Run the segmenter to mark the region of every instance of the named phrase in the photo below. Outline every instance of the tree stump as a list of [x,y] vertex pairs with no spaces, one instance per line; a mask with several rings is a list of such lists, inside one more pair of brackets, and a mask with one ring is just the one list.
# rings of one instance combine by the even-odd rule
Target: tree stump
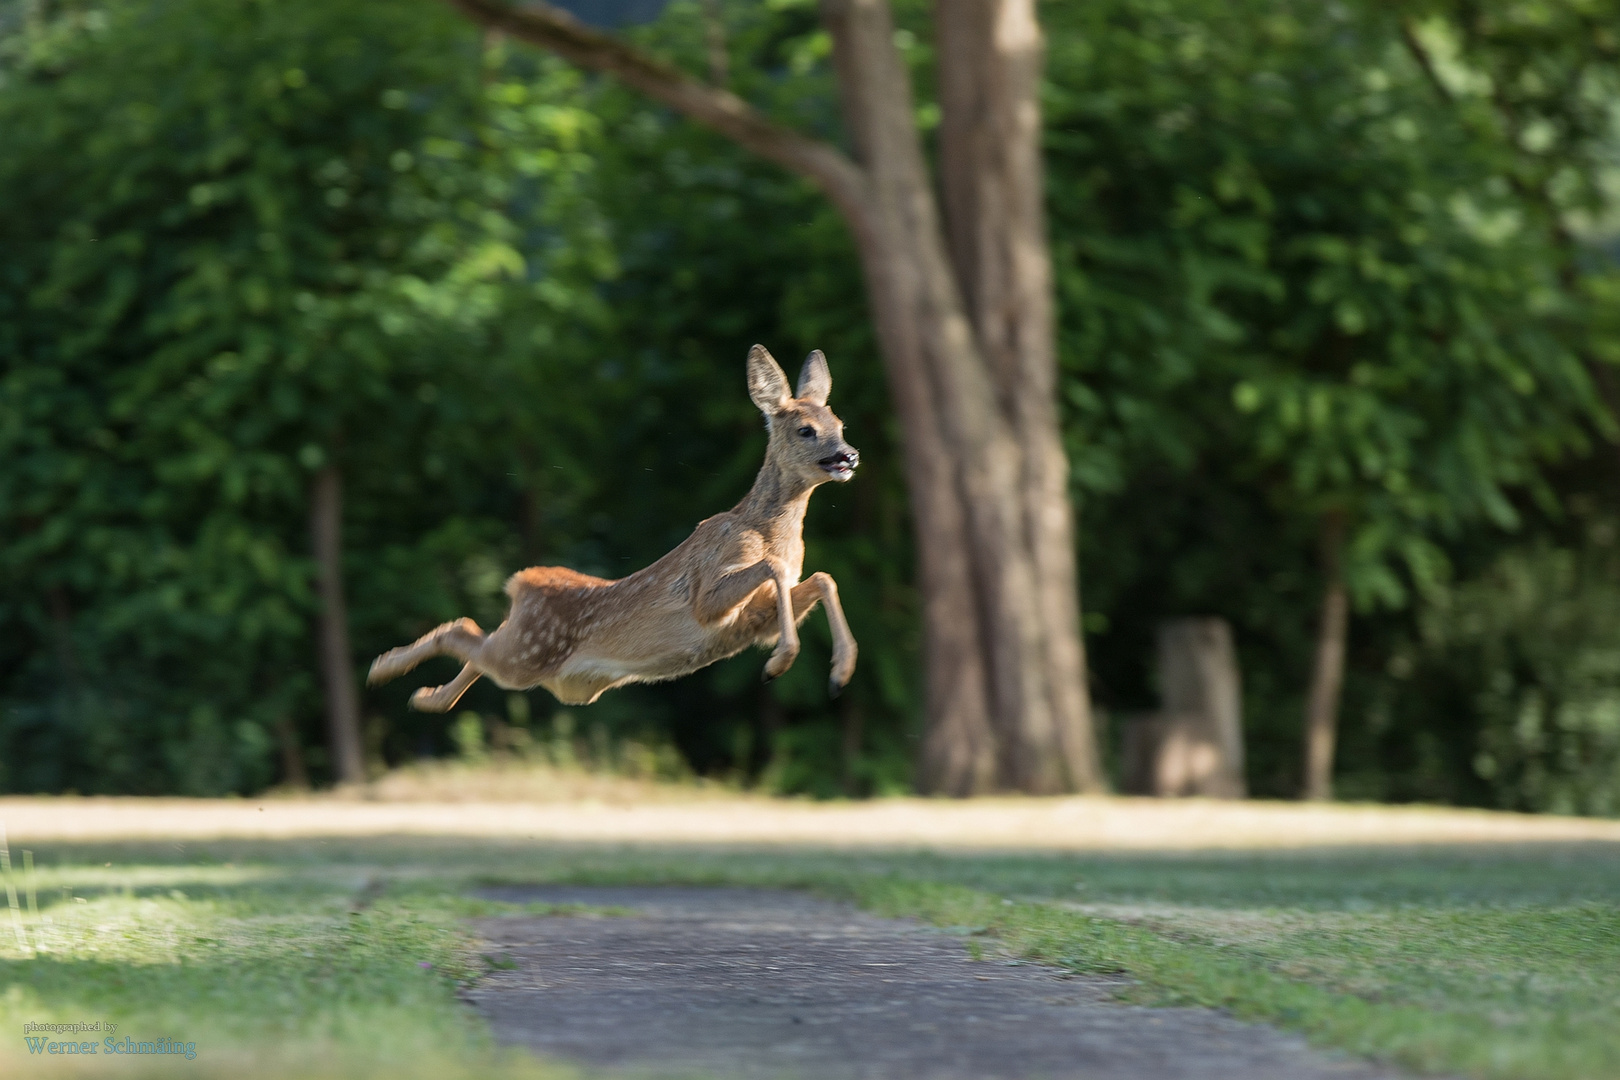
[[1157,659],[1162,711],[1132,719],[1124,731],[1122,788],[1129,793],[1166,797],[1193,796],[1240,799],[1247,794],[1243,766],[1241,684],[1230,628],[1224,618],[1182,618],[1161,624],[1157,637]]

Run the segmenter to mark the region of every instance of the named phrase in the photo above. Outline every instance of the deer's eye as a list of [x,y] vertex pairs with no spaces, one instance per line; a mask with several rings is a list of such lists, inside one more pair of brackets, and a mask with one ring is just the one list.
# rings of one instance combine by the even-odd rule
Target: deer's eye
[[798,433],[801,437],[808,438],[814,438],[816,433],[813,427],[805,426],[798,429]]

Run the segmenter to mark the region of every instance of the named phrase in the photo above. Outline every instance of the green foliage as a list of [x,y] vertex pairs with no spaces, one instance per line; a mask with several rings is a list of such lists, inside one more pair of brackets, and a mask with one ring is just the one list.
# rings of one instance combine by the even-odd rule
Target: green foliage
[[1616,228],[1614,171],[1620,160],[1615,138],[1620,111],[1616,104],[1620,86],[1620,7],[1611,0],[1539,0],[1530,4],[1503,0],[1481,3],[1438,1],[1399,7],[1405,42],[1475,139],[1497,157],[1503,175],[1527,203],[1522,207],[1543,229],[1600,236]]
[[[786,362],[816,346],[832,358],[836,407],[865,461],[858,483],[812,501],[806,565],[834,573],[863,651],[855,682],[837,704],[824,696],[828,635],[813,617],[794,671],[762,693],[751,654],[666,686],[624,689],[576,715],[480,683],[466,704],[540,744],[674,743],[696,771],[824,797],[905,788],[918,732],[918,609],[896,431],[849,237],[810,187],[619,87],[477,33],[434,2],[115,0],[50,7],[0,5],[0,557],[0,790],[248,792],[279,780],[299,750],[324,779],[306,493],[312,471],[334,462],[345,476],[345,569],[356,663],[460,614],[497,623],[504,575],[524,564],[559,563],[613,577],[648,563],[747,490],[764,442],[738,373],[748,345],[764,341]],[[1348,571],[1359,604],[1346,696],[1340,790],[1367,796],[1615,812],[1605,621],[1588,604],[1604,558],[1564,511],[1615,482],[1593,379],[1620,359],[1615,277],[1588,241],[1609,228],[1613,62],[1600,9],[1581,4],[1404,9],[1196,0],[1111,0],[1043,7],[1050,45],[1047,151],[1067,431],[1082,514],[1082,570],[1097,700],[1115,717],[1155,704],[1149,669],[1156,622],[1207,611],[1233,620],[1244,670],[1252,790],[1291,794],[1319,573],[1314,558],[1319,515],[1344,510],[1353,524]],[[825,36],[809,3],[726,6],[734,89],[786,123],[836,141],[841,131]],[[404,682],[366,695],[368,748],[385,762],[450,752],[473,731],[406,711]],[[633,38],[693,72],[706,67],[702,9],[681,2]],[[925,131],[933,120],[924,11],[898,4]]]
[[[1587,444],[1581,422],[1595,412],[1586,373],[1558,332],[1557,259],[1546,238],[1525,227],[1500,178],[1384,29],[1346,9],[1319,14],[1266,4],[1268,14],[1230,6],[1125,4],[1071,25],[1053,62],[1053,171],[1078,189],[1058,188],[1058,211],[1075,218],[1065,283],[1080,432],[1102,422],[1182,466],[1219,436],[1242,440],[1245,475],[1291,516],[1310,517],[1329,507],[1350,511],[1355,526],[1349,581],[1365,602],[1404,603],[1403,579],[1432,584],[1445,570],[1436,539],[1470,520],[1512,526],[1519,517],[1505,489],[1537,486],[1540,462]],[[1119,449],[1081,443],[1082,477],[1103,493],[1117,487]],[[1149,395],[1158,398],[1133,417],[1123,407]]]
[[[500,543],[474,493],[444,483],[460,464],[479,458],[478,428],[516,421],[519,438],[567,436],[555,413],[521,408],[565,363],[540,375],[514,363],[502,337],[545,346],[548,321],[592,303],[574,284],[605,269],[595,220],[575,196],[590,117],[557,102],[578,79],[567,72],[532,72],[515,85],[486,80],[476,36],[454,18],[423,5],[198,3],[111,4],[68,32],[45,34],[8,69],[0,110],[0,178],[6,189],[0,355],[0,456],[17,464],[0,478],[0,563],[13,689],[0,726],[9,788],[211,792],[259,789],[275,777],[273,748],[314,714],[305,495],[309,473],[333,460],[351,476],[351,531],[376,558],[356,561],[357,624],[431,617],[422,600],[448,610],[467,588],[423,568],[470,560]],[[379,611],[373,593],[397,597]]]
[[[1402,43],[1398,25],[1375,8],[1122,2],[1050,10],[1049,144],[1072,452],[1085,505],[1085,576],[1105,701],[1136,709],[1152,704],[1146,673],[1153,623],[1167,615],[1209,610],[1233,619],[1248,676],[1252,787],[1265,793],[1291,792],[1318,572],[1313,564],[1318,517],[1331,509],[1350,518],[1345,576],[1362,609],[1400,608],[1441,590],[1465,551],[1537,520],[1560,505],[1547,466],[1590,451],[1594,434],[1613,431],[1580,355],[1590,340],[1583,300],[1564,287],[1565,255],[1506,176],[1496,143],[1463,121]],[[1384,672],[1351,684],[1353,714]],[[1386,772],[1399,765],[1351,755],[1350,768]],[[1356,624],[1354,640],[1397,624]],[[1387,638],[1364,653],[1388,658]]]
[[1470,694],[1483,723],[1473,767],[1504,808],[1615,816],[1620,813],[1620,590],[1613,524],[1606,520],[1592,526],[1595,535],[1584,551],[1540,544],[1508,551],[1481,577],[1445,594],[1424,612],[1422,661],[1451,675]]

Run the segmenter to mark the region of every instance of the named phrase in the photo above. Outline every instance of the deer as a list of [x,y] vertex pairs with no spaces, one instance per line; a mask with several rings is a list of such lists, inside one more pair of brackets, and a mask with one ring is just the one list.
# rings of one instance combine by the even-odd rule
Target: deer
[[503,588],[511,603],[505,620],[487,635],[468,617],[440,625],[410,645],[392,649],[373,660],[366,682],[372,686],[397,678],[432,657],[452,656],[465,665],[448,684],[415,689],[408,704],[423,712],[447,712],[482,675],[508,691],[543,687],[565,705],[590,705],[610,688],[676,679],[756,645],[773,648],[761,675],[766,683],[789,670],[801,649],[797,628],[819,604],[824,605],[833,640],[829,693],[836,697],[853,676],[858,651],[832,576],[821,570],[800,582],[804,558],[803,525],[811,493],[824,482],[848,483],[859,463],[859,452],[843,440],[843,423],[827,406],[833,380],[821,350],[810,352],[793,391],[780,366],[763,346],[754,345],[747,356],[747,393],[765,418],[768,450],[751,490],[733,509],[701,521],[687,539],[650,566],[611,581],[558,566],[531,567],[511,575]]

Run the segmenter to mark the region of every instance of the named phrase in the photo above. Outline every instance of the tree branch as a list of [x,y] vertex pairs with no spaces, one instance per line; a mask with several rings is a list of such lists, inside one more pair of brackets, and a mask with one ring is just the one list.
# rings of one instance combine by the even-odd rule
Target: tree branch
[[499,0],[445,0],[475,22],[552,52],[573,65],[613,76],[633,88],[729,138],[749,150],[811,181],[835,204],[853,230],[869,237],[876,226],[869,213],[866,177],[861,169],[836,147],[775,124],[734,93],[696,81],[678,69],[610,35],[593,30],[560,9],[536,0],[516,5]]
[[1405,46],[1438,96],[1445,104],[1454,106],[1456,102],[1453,94],[1440,77],[1432,57],[1417,35],[1416,30],[1410,17],[1402,16],[1398,21],[1400,33]]

